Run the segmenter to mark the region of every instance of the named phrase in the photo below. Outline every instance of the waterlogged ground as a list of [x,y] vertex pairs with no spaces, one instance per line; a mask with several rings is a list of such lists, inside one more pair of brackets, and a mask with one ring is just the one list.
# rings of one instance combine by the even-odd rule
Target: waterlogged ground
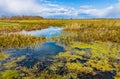
[[[120,42],[119,35],[119,27],[116,27],[116,29],[110,27],[106,27],[106,29],[100,26],[99,28],[97,27],[92,27],[88,26],[84,27],[77,25],[75,25],[80,27],[78,27],[74,28],[73,26],[69,27],[69,25],[66,29],[59,27],[49,27],[45,29],[39,30],[27,31],[23,30],[23,31],[11,33],[12,35],[4,36],[1,35],[1,39],[3,37],[6,37],[1,41],[0,60],[0,78],[3,79],[119,79],[120,77],[120,49],[119,40]],[[5,40],[8,36],[11,41]],[[109,38],[107,38],[106,34],[110,34]],[[17,33],[21,35],[13,35],[14,33],[16,34]],[[106,38],[101,38],[104,37]],[[12,40],[10,39],[13,38]],[[116,39],[111,39],[114,38]]]
[[[47,38],[45,42],[39,44],[38,43],[36,47],[32,46],[32,45],[28,47],[22,48],[17,47],[19,48],[8,48],[0,51],[3,52],[7,52],[10,56],[6,59],[5,59],[3,63],[5,62],[9,62],[10,61],[14,58],[18,58],[22,56],[25,56],[25,59],[20,62],[19,61],[19,65],[25,66],[30,68],[30,67],[34,66],[37,62],[43,59],[48,58],[52,56],[56,55],[60,52],[64,52],[64,48],[56,43],[50,40],[50,37],[56,36],[60,36],[62,29],[63,28],[53,27],[49,27],[49,28],[41,30],[29,31],[25,31],[17,32],[17,33],[25,35],[36,36],[38,37],[43,36]],[[14,34],[13,32],[12,34]]]

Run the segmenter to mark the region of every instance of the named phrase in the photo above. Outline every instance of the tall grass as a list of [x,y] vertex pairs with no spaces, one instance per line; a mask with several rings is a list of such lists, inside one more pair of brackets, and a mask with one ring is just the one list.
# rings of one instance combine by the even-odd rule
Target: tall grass
[[[74,24],[72,27],[72,28],[76,29],[77,29],[77,28],[79,25],[80,24],[82,26],[87,26],[91,24],[94,24],[100,26],[105,26],[109,25],[114,26],[112,25],[119,26],[120,26],[120,20],[118,19],[93,19],[87,20],[89,19],[77,20],[55,20],[46,19],[42,20],[0,20],[0,32],[10,32],[19,31],[24,29],[25,30],[33,30],[47,28],[49,26],[61,26],[59,27],[63,26],[76,23],[77,24],[79,24],[75,26],[76,28],[74,28]],[[68,27],[69,29],[69,26]]]
[[47,39],[44,37],[38,37],[26,35],[18,34],[1,34],[0,37],[0,49],[8,48],[12,48],[12,47],[16,48],[23,47],[28,47],[32,45],[35,46],[35,45],[45,41]]
[[10,32],[17,32],[23,30],[27,30],[27,31],[31,30],[35,30],[40,29],[38,30],[49,27],[47,26],[36,24],[29,24],[31,23],[27,24],[13,23],[9,22],[11,23],[7,22],[0,22],[0,33],[7,32],[5,33]]
[[76,34],[76,38],[80,40],[80,41],[89,42],[100,41],[104,41],[102,42],[108,41],[120,43],[120,25],[116,24],[113,24],[113,25],[105,23],[106,24],[92,24],[94,23],[90,24],[75,24],[77,23],[65,26],[64,30],[69,32],[74,32]]

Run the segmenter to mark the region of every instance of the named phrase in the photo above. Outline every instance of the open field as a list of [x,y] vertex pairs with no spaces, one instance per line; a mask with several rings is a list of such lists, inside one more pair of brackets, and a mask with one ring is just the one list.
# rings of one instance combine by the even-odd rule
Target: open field
[[[109,26],[114,26],[112,27],[120,26],[120,20],[118,19],[94,19],[86,20],[88,19],[84,20],[85,19],[81,20],[0,20],[0,32],[6,32],[19,31],[24,29],[25,30],[33,30],[47,28],[49,26],[64,26],[70,24],[77,23],[83,26],[83,27],[85,26],[89,26],[89,25],[93,27],[94,26],[100,26],[104,27]],[[78,27],[76,26],[75,26],[76,28]]]

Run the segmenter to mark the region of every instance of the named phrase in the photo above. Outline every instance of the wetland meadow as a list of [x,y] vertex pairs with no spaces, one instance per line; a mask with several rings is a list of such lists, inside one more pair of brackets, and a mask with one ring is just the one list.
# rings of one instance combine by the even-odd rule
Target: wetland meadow
[[39,20],[0,20],[0,79],[120,79],[120,19],[76,19],[72,20],[68,19],[43,19]]

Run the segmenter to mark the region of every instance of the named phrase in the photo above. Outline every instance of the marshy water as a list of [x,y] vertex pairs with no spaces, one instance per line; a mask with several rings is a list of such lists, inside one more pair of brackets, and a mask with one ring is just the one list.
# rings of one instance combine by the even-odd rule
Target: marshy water
[[22,56],[26,56],[24,57],[26,58],[21,61],[17,63],[23,66],[30,67],[34,66],[37,62],[43,59],[48,58],[52,56],[56,55],[60,52],[63,52],[64,50],[64,48],[58,44],[48,39],[51,37],[55,36],[59,37],[61,34],[61,30],[62,32],[63,28],[54,27],[50,27],[45,29],[40,30],[28,31],[24,31],[24,30],[20,32],[17,32],[24,35],[28,34],[26,35],[28,35],[40,37],[43,36],[47,38],[45,42],[39,44],[35,47],[31,45],[30,47],[20,48],[8,48],[0,51],[2,52],[6,52],[10,55],[9,58],[8,58],[1,62],[2,63],[8,62],[13,59],[18,58]]
[[39,36],[37,37],[42,36],[49,37],[56,36],[60,36],[61,32],[63,29],[64,28],[56,27],[51,27],[44,29],[40,30],[28,31],[24,31],[24,30],[19,33],[23,34],[27,34],[33,36]]
[[[8,34],[1,34],[0,39],[0,76],[4,77],[4,73],[6,78],[2,79],[7,79],[6,74],[12,73],[13,75],[12,79],[16,76],[14,72],[15,72],[19,75],[15,79],[27,79],[43,79],[47,78],[51,79],[62,79],[63,77],[66,79],[96,79],[114,79],[114,77],[119,77],[120,67],[120,50],[118,43],[119,45],[119,30],[115,29],[112,27],[109,29],[114,29],[107,32],[108,28],[106,29],[107,31],[103,31],[104,28],[100,26],[101,27],[92,27],[90,26],[84,27],[78,26],[80,27],[74,29],[73,26],[69,27],[64,27],[64,29],[59,27],[50,27],[45,29],[39,30],[26,31],[24,30],[19,32],[15,32]],[[116,32],[113,34],[114,35],[109,37],[108,35],[112,35],[113,32]],[[116,38],[113,41],[112,38]]]

